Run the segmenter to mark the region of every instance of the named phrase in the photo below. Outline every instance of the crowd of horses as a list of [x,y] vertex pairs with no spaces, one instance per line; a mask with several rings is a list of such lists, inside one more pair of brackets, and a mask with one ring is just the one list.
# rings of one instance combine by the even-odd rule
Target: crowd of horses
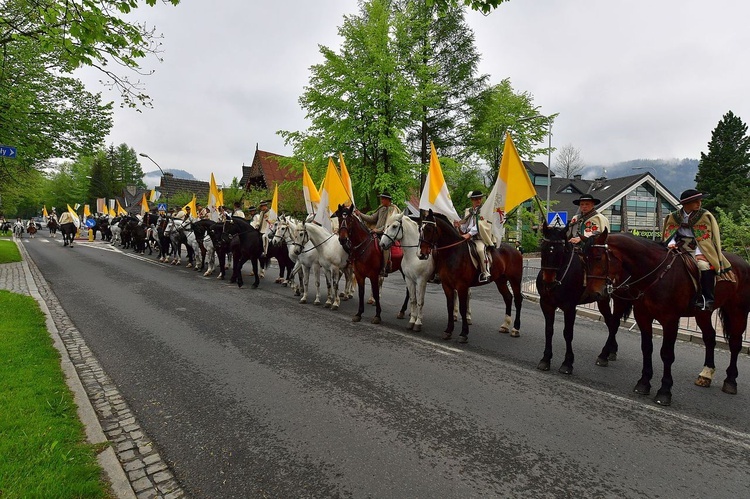
[[[368,278],[375,307],[372,323],[381,323],[380,295],[384,250],[391,250],[392,272],[399,272],[406,283],[406,296],[398,317],[409,315],[408,330],[422,331],[426,284],[437,276],[446,297],[447,323],[441,339],[451,341],[457,320],[462,320],[458,343],[467,343],[471,321],[469,309],[469,288],[494,283],[506,306],[498,331],[519,337],[523,264],[521,252],[506,243],[488,247],[490,281],[480,283],[476,259],[468,243],[445,216],[428,211],[417,218],[398,213],[390,218],[382,235],[376,235],[350,207],[340,206],[333,219],[335,230],[281,215],[264,235],[245,219],[229,217],[223,223],[206,220],[181,220],[149,213],[142,217],[128,216],[95,218],[91,230],[101,238],[143,254],[156,252],[159,261],[180,265],[182,246],[186,249],[188,265],[211,276],[218,258],[219,279],[232,267],[230,282],[243,286],[242,266],[249,261],[252,267],[253,289],[258,287],[270,259],[277,259],[280,274],[276,281],[292,287],[302,303],[321,304],[320,270],[325,276],[326,307],[337,311],[341,300],[351,298],[356,283],[359,302],[353,321],[360,321],[365,309],[365,283]],[[706,351],[704,366],[695,384],[709,387],[715,371],[714,352],[717,340],[711,312],[697,309],[694,304],[697,267],[691,264],[691,257],[658,243],[631,235],[602,233],[578,248],[567,240],[567,228],[542,225],[541,269],[535,281],[545,322],[545,348],[537,369],[550,370],[556,309],[563,310],[566,352],[558,372],[572,374],[574,359],[572,344],[577,305],[596,302],[609,332],[596,364],[604,367],[618,357],[616,335],[621,321],[632,313],[641,331],[643,370],[633,391],[649,395],[653,373],[653,320],[660,321],[664,334],[660,353],[665,371],[654,401],[661,405],[671,405],[673,380],[671,370],[680,317],[694,316],[703,336]],[[750,309],[750,264],[738,257],[727,253],[735,278],[717,283],[715,304],[731,354],[722,391],[737,394],[737,362]],[[73,245],[71,235],[63,245]],[[343,276],[343,290],[338,288]]]

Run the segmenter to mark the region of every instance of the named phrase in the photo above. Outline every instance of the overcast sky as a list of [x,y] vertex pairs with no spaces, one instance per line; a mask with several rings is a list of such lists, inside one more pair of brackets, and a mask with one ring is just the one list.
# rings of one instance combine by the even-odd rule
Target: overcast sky
[[[579,149],[585,164],[607,165],[632,159],[698,158],[722,116],[730,109],[746,123],[750,120],[750,58],[746,55],[750,44],[750,0],[512,0],[486,16],[473,12],[466,14],[482,58],[479,70],[494,84],[509,77],[515,91],[531,93],[542,114],[560,113],[553,128],[552,147],[570,144]],[[306,129],[307,123],[297,101],[309,79],[309,67],[322,61],[317,45],[339,48],[338,29],[345,15],[358,13],[355,0],[221,0],[214,2],[185,0],[177,7],[138,8],[135,15],[164,33],[162,63],[147,62],[156,72],[144,80],[155,107],[141,112],[116,107],[115,124],[107,143],[125,143],[157,161],[162,168],[180,168],[205,181],[213,171],[221,184],[241,175],[241,165],[251,163],[256,148],[284,155],[292,153],[275,131]],[[116,98],[97,83],[99,75],[88,71],[81,73],[91,91],[103,91],[109,100]],[[142,157],[144,172],[155,168]]]

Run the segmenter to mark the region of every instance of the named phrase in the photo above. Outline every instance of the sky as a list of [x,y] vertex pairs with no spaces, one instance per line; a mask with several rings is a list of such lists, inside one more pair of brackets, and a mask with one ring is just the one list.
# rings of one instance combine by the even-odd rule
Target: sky
[[[607,165],[634,159],[699,158],[706,148],[715,127],[729,109],[746,123],[750,120],[750,58],[745,55],[750,43],[750,0],[511,0],[486,16],[469,10],[466,20],[475,34],[477,49],[482,58],[479,69],[494,85],[508,77],[515,91],[531,93],[541,115],[560,113],[552,128],[552,147],[571,145],[579,150],[585,165]],[[114,125],[106,144],[126,143],[140,153],[146,153],[164,169],[183,169],[200,180],[208,180],[212,171],[221,185],[242,174],[241,166],[251,164],[256,148],[287,156],[293,153],[276,131],[306,129],[308,125],[298,100],[310,78],[310,66],[322,62],[319,44],[337,50],[341,42],[338,32],[345,16],[358,14],[357,2],[350,0],[215,1],[184,0],[177,6],[139,7],[132,16],[163,33],[161,63],[149,59],[143,66],[156,72],[143,78],[146,93],[153,98],[153,108],[138,111],[119,107],[118,96],[99,84],[101,75],[90,69],[78,73],[90,91],[101,91],[106,100],[115,100]],[[145,157],[141,160],[145,172],[156,169]],[[533,158],[547,163],[547,157]]]

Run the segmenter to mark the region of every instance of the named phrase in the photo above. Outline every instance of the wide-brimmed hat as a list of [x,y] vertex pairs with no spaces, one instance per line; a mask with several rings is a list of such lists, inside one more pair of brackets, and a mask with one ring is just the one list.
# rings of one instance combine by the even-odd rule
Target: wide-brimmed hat
[[379,198],[385,198],[391,200],[392,200],[392,197],[388,191],[384,191],[379,194]]
[[246,209],[249,211],[255,211],[257,210],[255,206],[250,206]]
[[262,200],[259,204],[259,206],[268,205],[270,204],[270,200]]
[[574,200],[573,202],[575,205],[579,205],[581,201],[591,201],[595,204],[593,205],[598,205],[601,201],[598,199],[589,194],[584,194],[580,196],[578,200]]
[[484,195],[481,191],[477,190],[473,190],[469,192],[467,196],[469,199],[473,199],[480,198],[484,197]]
[[703,199],[704,195],[700,192],[694,189],[688,189],[681,194],[680,199],[680,203],[683,205],[695,201]]

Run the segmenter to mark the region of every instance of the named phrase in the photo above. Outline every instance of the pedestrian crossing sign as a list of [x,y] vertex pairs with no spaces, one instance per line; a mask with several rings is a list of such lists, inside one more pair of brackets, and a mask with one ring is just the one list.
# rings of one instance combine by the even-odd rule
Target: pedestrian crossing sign
[[547,226],[554,228],[564,228],[567,224],[567,212],[549,212],[547,215]]
[[166,203],[159,203],[158,206],[158,211],[166,212],[167,211],[167,207]]

